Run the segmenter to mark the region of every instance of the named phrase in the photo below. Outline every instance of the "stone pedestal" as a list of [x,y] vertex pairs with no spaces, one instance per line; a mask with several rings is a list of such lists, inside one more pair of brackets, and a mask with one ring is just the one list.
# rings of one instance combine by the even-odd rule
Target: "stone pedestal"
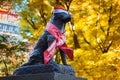
[[88,80],[84,78],[78,78],[72,75],[64,74],[53,72],[49,73],[43,73],[28,75],[16,76],[2,77],[1,76],[0,80]]
[[14,71],[13,75],[26,75],[33,74],[46,73],[57,72],[58,73],[71,75],[75,76],[75,70],[69,65],[62,65],[58,64],[54,63],[56,64],[45,64],[47,65],[43,64],[39,64],[26,66],[22,66],[18,68]]
[[35,64],[37,65],[22,66],[18,68],[14,71],[13,76],[5,77],[0,78],[0,80],[88,80],[84,78],[79,78],[75,77],[75,70],[69,65],[52,64],[46,64],[48,65],[42,64]]

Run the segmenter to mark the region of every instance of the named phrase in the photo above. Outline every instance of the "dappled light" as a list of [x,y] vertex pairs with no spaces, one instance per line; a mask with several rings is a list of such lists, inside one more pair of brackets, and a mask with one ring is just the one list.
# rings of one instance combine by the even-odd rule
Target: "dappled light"
[[[58,6],[63,7],[67,10],[72,14],[72,20],[66,26],[66,44],[70,47],[74,49],[74,59],[72,62],[69,58],[67,59],[70,65],[74,67],[76,71],[76,75],[80,77],[85,77],[89,79],[87,80],[120,80],[120,28],[120,18],[119,20],[120,14],[120,1],[118,0],[41,0],[28,0],[30,1],[25,0],[26,2],[23,9],[21,6],[22,1],[17,0],[15,5],[13,2],[11,2],[14,7],[13,9],[15,9],[19,17],[20,15],[20,26],[21,30],[20,33],[23,38],[28,40],[28,42],[9,43],[5,40],[3,40],[7,37],[4,38],[0,36],[0,76],[6,76],[11,75],[13,70],[22,64],[27,60],[30,53],[27,48],[29,44],[30,44],[34,45],[38,39],[43,33],[47,22],[49,22],[50,18],[52,14],[53,6]],[[55,61],[59,61],[56,63],[61,63],[58,57],[60,57],[59,55],[55,54],[56,57],[57,55],[57,60],[55,56]],[[4,0],[0,2],[1,6],[2,2],[7,1],[7,0]],[[16,7],[19,7],[19,11],[17,11]]]

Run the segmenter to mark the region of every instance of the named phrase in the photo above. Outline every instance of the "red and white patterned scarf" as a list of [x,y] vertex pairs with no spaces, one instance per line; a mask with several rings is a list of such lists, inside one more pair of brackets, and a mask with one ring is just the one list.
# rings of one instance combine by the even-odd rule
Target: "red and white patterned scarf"
[[47,64],[50,59],[54,56],[54,51],[55,53],[56,48],[60,48],[65,54],[67,54],[68,57],[72,60],[73,60],[73,49],[67,47],[67,45],[65,43],[65,35],[61,33],[59,29],[54,25],[52,23],[48,23],[46,29],[49,33],[55,37],[55,39],[51,44],[44,52],[44,64]]

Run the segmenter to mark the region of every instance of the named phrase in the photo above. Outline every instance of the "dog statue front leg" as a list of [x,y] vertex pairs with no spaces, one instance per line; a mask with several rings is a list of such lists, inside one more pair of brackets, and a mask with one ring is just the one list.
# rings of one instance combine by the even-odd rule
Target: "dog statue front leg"
[[62,61],[62,62],[64,65],[68,65],[66,59],[66,55],[60,48],[59,51],[60,49],[60,53]]

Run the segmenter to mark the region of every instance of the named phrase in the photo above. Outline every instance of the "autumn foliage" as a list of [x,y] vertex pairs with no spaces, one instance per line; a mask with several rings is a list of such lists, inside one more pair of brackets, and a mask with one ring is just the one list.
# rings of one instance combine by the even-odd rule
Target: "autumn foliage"
[[49,21],[50,17],[52,14],[52,7],[58,5],[63,7],[67,9],[66,10],[70,11],[73,16],[73,17],[70,23],[66,25],[66,30],[67,42],[66,42],[68,46],[74,49],[74,61],[70,61],[70,59],[68,59],[69,64],[73,66],[74,67],[76,71],[76,75],[80,77],[85,77],[89,79],[87,80],[120,80],[120,43],[119,45],[120,39],[120,18],[119,20],[120,14],[120,1],[118,0],[30,0],[26,3],[24,3],[26,7],[22,8],[20,3],[20,1],[18,5],[20,10],[17,15],[21,16],[20,22],[20,26],[22,30],[21,34],[24,38],[28,39],[30,43],[35,44],[38,38],[43,32],[47,22]]

